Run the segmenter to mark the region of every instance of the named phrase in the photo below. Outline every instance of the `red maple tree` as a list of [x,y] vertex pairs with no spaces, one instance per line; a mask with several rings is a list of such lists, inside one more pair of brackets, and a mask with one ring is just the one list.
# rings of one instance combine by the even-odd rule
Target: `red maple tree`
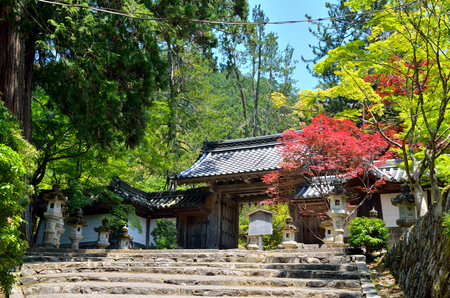
[[337,120],[324,114],[320,114],[314,118],[310,125],[303,127],[302,131],[289,130],[284,132],[279,150],[282,160],[279,164],[279,169],[264,176],[263,181],[269,185],[268,192],[273,198],[264,202],[271,203],[292,201],[292,196],[299,185],[304,184],[314,185],[324,198],[330,187],[331,178],[337,178],[343,181],[360,180],[357,187],[363,192],[369,195],[385,182],[382,177],[377,180],[369,179],[370,170],[375,166],[386,163],[386,159],[393,157],[389,150],[389,145],[381,135],[372,128],[365,126],[359,128],[350,120]]

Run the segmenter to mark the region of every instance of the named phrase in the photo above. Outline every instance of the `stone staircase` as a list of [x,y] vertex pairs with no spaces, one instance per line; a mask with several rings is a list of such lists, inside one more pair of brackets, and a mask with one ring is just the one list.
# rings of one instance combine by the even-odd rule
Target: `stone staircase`
[[19,285],[10,297],[136,297],[190,297],[194,296],[213,297],[309,297],[320,298],[343,297],[377,297],[374,286],[369,279],[364,255],[347,255],[343,249],[327,250],[283,250],[262,252],[239,250],[58,250],[42,250],[34,249],[27,252],[24,266],[19,273]]

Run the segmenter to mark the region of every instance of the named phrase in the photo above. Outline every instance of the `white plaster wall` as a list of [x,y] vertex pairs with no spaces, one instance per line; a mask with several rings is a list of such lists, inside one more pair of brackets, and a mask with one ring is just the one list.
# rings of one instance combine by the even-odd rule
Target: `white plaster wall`
[[133,241],[133,242],[138,243],[144,245],[146,245],[146,221],[147,223],[146,218],[140,217],[138,217],[139,219],[140,224],[142,228],[142,233],[139,233],[139,230],[130,227],[128,233],[128,234],[134,238]]
[[[153,229],[157,226],[156,219],[151,219],[150,222],[150,226],[148,231],[149,237],[149,244],[151,245],[155,245],[155,243],[153,241],[153,236],[150,234]],[[172,220],[175,224],[177,221],[178,220],[174,217],[175,218],[166,218]]]
[[[95,241],[97,241],[98,233],[94,231],[94,228],[101,226],[101,222],[104,217],[110,214],[100,214],[98,215],[89,215],[83,216],[83,220],[87,222],[87,227],[83,227],[82,232],[83,238],[80,243]],[[60,240],[60,244],[72,244],[68,237],[70,233],[72,227],[66,224],[68,220],[75,217],[71,217],[65,220],[65,224],[64,226],[65,232],[61,236]],[[45,219],[42,218],[43,222],[40,226],[38,231],[36,245],[42,244],[44,234],[45,226]]]
[[399,214],[398,207],[394,206],[391,202],[391,198],[396,196],[400,194],[401,193],[389,193],[387,194],[381,194],[380,197],[382,206],[383,218],[385,222],[387,227],[398,227],[395,221],[399,218]]

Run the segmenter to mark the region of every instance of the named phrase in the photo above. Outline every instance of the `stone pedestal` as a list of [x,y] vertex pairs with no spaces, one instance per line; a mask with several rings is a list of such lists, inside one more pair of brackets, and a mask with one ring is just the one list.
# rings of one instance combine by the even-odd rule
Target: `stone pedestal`
[[54,184],[53,188],[51,193],[45,195],[43,199],[48,202],[46,211],[43,215],[46,222],[46,227],[44,233],[44,238],[41,246],[48,247],[59,247],[59,231],[61,227],[62,212],[62,205],[66,203],[69,200],[60,192],[61,188],[60,185]]
[[133,237],[128,234],[128,228],[125,226],[124,226],[119,234],[119,235],[115,238],[119,240],[119,249],[128,249],[128,244],[132,239],[133,241]]
[[398,226],[402,228],[402,232],[403,231],[415,224],[416,220],[415,201],[414,196],[410,192],[410,188],[408,184],[404,183],[401,187],[403,193],[391,199],[391,203],[395,206],[399,207],[399,218],[396,222]]
[[322,241],[328,247],[334,242],[333,231],[333,223],[331,219],[323,221],[320,225],[320,229],[321,228],[325,230],[325,236]]
[[65,232],[64,225],[64,220],[68,218],[68,213],[69,208],[65,206],[61,206],[62,216],[58,221],[56,225],[57,232],[56,233],[54,240],[54,244],[58,249],[60,245],[60,239],[61,235]]
[[96,248],[103,249],[109,246],[110,244],[108,240],[109,236],[113,231],[110,228],[108,224],[109,222],[107,218],[102,219],[102,226],[100,226],[96,228],[94,228],[94,231],[98,233],[98,239],[96,244]]
[[342,183],[336,179],[330,184],[334,187],[332,191],[327,197],[330,201],[330,210],[327,214],[332,220],[333,226],[333,230],[334,244],[344,244],[344,229],[343,220],[347,217],[349,213],[346,209],[346,200],[349,196],[347,192],[342,188]]
[[76,217],[68,221],[67,224],[72,226],[72,228],[71,232],[68,237],[72,242],[72,249],[78,249],[80,241],[83,239],[82,232],[82,228],[87,226],[86,222],[82,220],[82,211],[80,210],[76,213]]
[[299,230],[292,224],[293,222],[292,218],[289,215],[286,219],[286,223],[281,229],[283,236],[283,240],[281,244],[285,249],[290,249],[297,248],[298,244],[295,240],[295,235]]
[[257,235],[253,235],[255,236],[248,236],[248,239],[247,250],[259,250],[259,242],[258,244],[259,236]]

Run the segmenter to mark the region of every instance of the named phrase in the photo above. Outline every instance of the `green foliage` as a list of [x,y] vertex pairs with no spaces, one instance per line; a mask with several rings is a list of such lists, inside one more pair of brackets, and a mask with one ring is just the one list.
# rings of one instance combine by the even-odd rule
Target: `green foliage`
[[389,233],[384,221],[377,218],[357,217],[351,221],[348,227],[350,231],[350,237],[348,241],[351,247],[358,248],[362,248],[369,257],[373,252],[380,251],[384,249],[388,249],[389,245],[388,239]]
[[263,249],[275,249],[283,241],[283,236],[281,231],[281,227],[286,224],[286,219],[289,215],[289,207],[288,203],[282,203],[284,204],[270,205],[244,206],[240,211],[239,216],[239,237],[238,241],[241,248],[246,245],[246,236],[248,232],[249,218],[244,215],[256,209],[261,208],[270,210],[276,212],[277,214],[272,216],[273,232],[271,235],[263,235]]
[[[447,167],[450,160],[444,157],[448,152],[448,143],[441,140],[447,140],[450,134],[448,127],[450,116],[447,112],[450,101],[450,89],[446,87],[448,83],[448,72],[450,60],[447,54],[450,47],[448,25],[450,8],[447,1],[441,0],[426,1],[420,0],[403,5],[402,1],[388,0],[383,9],[371,15],[371,20],[365,24],[370,33],[366,40],[351,41],[327,52],[327,56],[315,65],[315,71],[322,73],[333,67],[340,82],[335,86],[326,86],[327,90],[313,92],[317,97],[332,98],[350,98],[358,102],[363,108],[366,123],[374,125],[397,150],[400,157],[404,159],[409,182],[412,186],[419,215],[424,215],[428,210],[421,182],[425,177],[429,176],[432,200],[436,201],[440,199],[437,169]],[[350,0],[345,3],[353,13],[362,13],[375,1],[357,0]],[[393,134],[389,132],[389,125],[398,125],[402,128]]]
[[32,194],[33,189],[25,181],[24,177],[27,172],[27,168],[32,165],[33,158],[36,156],[36,151],[20,135],[20,131],[16,120],[0,101],[0,286],[7,295],[11,291],[12,286],[15,282],[14,271],[20,268],[23,263],[23,258],[26,247],[26,242],[21,237],[20,226],[27,223],[21,219],[21,213],[28,204],[28,196]]
[[136,215],[134,206],[129,204],[123,203],[123,198],[107,189],[104,187],[97,187],[89,190],[89,196],[93,198],[93,202],[99,202],[104,203],[105,207],[108,208],[111,215],[107,217],[109,221],[109,226],[113,227],[118,228],[124,225],[127,225],[134,229],[137,229],[139,233],[143,233],[138,216]]
[[450,213],[444,213],[442,220],[442,227],[444,227],[444,235],[449,236],[450,238]]
[[[314,58],[308,60],[302,56],[302,60],[308,64],[307,68],[313,76],[319,79],[319,85],[316,87],[325,88],[330,88],[336,86],[340,80],[339,76],[335,73],[336,69],[336,65],[329,65],[320,72],[317,72],[310,68],[310,63],[315,64],[327,56],[329,51],[347,43],[352,41],[361,40],[368,44],[371,42],[367,37],[370,33],[370,27],[367,26],[367,22],[373,18],[373,14],[362,13],[358,15],[353,14],[350,7],[346,4],[347,0],[340,0],[335,3],[324,3],[328,10],[328,14],[331,18],[331,24],[326,24],[314,21],[311,23],[316,26],[315,30],[310,28],[310,32],[318,39],[318,45],[310,45]],[[335,98],[323,98],[319,100],[324,109],[319,112],[325,112],[329,115],[334,115],[349,110],[361,108],[361,104],[356,100],[350,97],[339,96]],[[371,2],[369,10],[376,10],[381,9],[387,0],[377,0]],[[358,118],[362,117],[360,112]]]
[[170,219],[156,219],[157,225],[151,232],[155,244],[157,249],[173,249],[177,248],[176,239],[177,241],[177,231],[175,222]]

